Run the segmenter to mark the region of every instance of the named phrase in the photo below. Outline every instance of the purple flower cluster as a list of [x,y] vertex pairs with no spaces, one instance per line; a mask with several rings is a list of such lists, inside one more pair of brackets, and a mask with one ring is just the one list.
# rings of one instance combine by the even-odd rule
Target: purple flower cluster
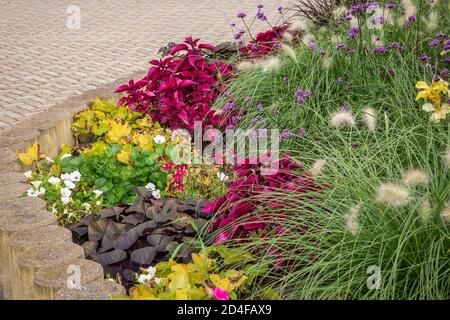
[[359,32],[359,28],[356,26],[351,26],[348,37],[348,39],[355,39],[357,36]]
[[434,39],[429,42],[429,46],[432,47],[438,46],[440,45],[440,41],[436,39]]
[[242,11],[238,13],[237,16],[237,17],[242,19],[246,17],[246,13]]
[[364,12],[368,9],[374,9],[379,8],[379,4],[377,2],[373,2],[373,3],[368,2],[368,3],[361,4],[352,6],[350,9],[350,13],[353,15],[355,15],[359,12]]
[[280,135],[280,139],[283,140],[289,139],[293,137],[294,135],[290,130],[286,128],[287,129],[283,129]]
[[256,123],[263,119],[264,118],[260,115],[258,115],[254,117],[251,121],[251,123],[253,126],[257,124]]
[[347,48],[347,47],[344,43],[340,43],[336,45],[335,49],[338,50],[346,50]]
[[317,47],[317,44],[314,42],[310,42],[308,46],[311,51],[316,51]]
[[261,112],[263,109],[263,105],[262,104],[258,104],[256,107],[257,110]]
[[431,59],[432,58],[424,54],[420,56],[419,55],[418,59],[423,62],[429,62]]
[[306,91],[301,90],[303,89],[298,89],[295,94],[296,99],[298,104],[301,105],[310,97],[312,96],[312,95],[311,91],[306,90]]
[[394,3],[389,3],[388,5],[387,3],[387,8],[392,10],[395,9],[396,9],[397,5]]
[[392,49],[396,50],[400,52],[404,50],[398,42],[393,42],[388,45],[388,49]]
[[374,52],[380,54],[386,53],[387,49],[383,46],[378,47],[374,48]]
[[233,102],[227,102],[224,107],[223,109],[226,111],[230,111],[233,110],[235,106]]
[[303,136],[306,134],[306,130],[304,128],[300,128],[298,131],[298,135]]

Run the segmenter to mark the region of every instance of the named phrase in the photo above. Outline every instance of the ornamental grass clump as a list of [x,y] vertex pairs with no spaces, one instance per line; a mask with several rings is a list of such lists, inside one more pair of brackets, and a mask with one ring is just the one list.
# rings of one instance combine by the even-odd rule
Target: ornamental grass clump
[[[316,183],[326,183],[328,187],[305,198],[302,192],[268,190],[263,196],[254,197],[258,205],[252,208],[252,216],[276,217],[289,211],[281,232],[227,240],[226,243],[252,252],[256,257],[256,268],[267,271],[252,288],[250,298],[258,297],[269,288],[285,299],[448,299],[450,284],[448,201],[450,195],[448,119],[445,115],[448,102],[448,68],[450,47],[448,43],[450,19],[446,2],[439,1],[432,6],[426,1],[421,0],[403,4],[359,3],[343,7],[335,18],[331,16],[323,27],[308,29],[314,38],[314,45],[301,45],[295,48],[297,61],[281,55],[282,65],[272,76],[261,71],[243,72],[228,86],[229,98],[239,102],[250,97],[252,103],[239,105],[244,111],[237,127],[242,129],[259,128],[276,129],[284,133],[280,145],[280,153],[288,152],[310,169],[318,159],[326,159],[326,171],[313,177]],[[422,79],[432,79],[418,84],[419,97],[427,100],[433,121],[426,118],[415,101],[418,91],[413,87]],[[347,113],[350,104],[353,117],[344,116],[346,120],[329,123],[337,105],[346,105],[338,112]],[[306,103],[299,105],[294,92],[299,88],[306,88],[312,92]],[[367,283],[374,270],[379,270],[380,280],[377,290]],[[422,20],[427,18],[437,14],[430,29]],[[362,122],[361,130],[339,130],[356,126],[357,120]],[[264,122],[253,122],[256,116],[263,116]],[[287,207],[269,206],[282,201]],[[226,201],[221,211],[228,214]],[[224,227],[217,234],[233,229]]]

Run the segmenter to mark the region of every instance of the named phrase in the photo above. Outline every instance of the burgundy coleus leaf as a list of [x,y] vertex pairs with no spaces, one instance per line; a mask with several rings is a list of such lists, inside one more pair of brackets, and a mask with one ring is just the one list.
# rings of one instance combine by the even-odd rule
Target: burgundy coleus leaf
[[182,43],[177,45],[170,51],[170,55],[173,55],[179,52],[180,51],[184,51],[182,50],[188,51],[189,49],[188,45],[184,43]]
[[211,51],[215,51],[213,52],[217,51],[217,48],[214,46],[210,44],[199,44],[198,47],[200,49],[205,49]]

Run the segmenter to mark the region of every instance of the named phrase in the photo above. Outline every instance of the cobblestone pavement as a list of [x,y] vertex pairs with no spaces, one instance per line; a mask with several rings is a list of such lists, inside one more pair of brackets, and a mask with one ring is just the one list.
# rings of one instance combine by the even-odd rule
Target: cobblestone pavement
[[[242,9],[249,15],[255,14],[257,4],[263,2],[270,21],[275,22],[279,17],[276,9],[278,5],[288,5],[291,1],[228,0],[87,0],[0,0],[0,130],[6,129],[22,118],[45,110],[57,102],[113,81],[118,78],[147,68],[149,60],[157,55],[158,49],[171,41],[179,41],[189,34],[214,43],[232,39],[232,33],[229,26],[230,22],[237,21],[236,13]],[[80,29],[70,29],[68,25],[77,27],[77,7],[73,8],[71,4],[79,7]],[[257,21],[255,30],[267,29],[267,24]]]

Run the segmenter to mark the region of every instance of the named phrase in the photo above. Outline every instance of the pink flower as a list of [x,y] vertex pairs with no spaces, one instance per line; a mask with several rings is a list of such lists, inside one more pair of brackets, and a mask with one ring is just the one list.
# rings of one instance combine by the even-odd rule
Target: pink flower
[[217,300],[230,300],[230,298],[226,290],[223,290],[218,287],[217,287],[213,290],[212,294],[214,299]]

